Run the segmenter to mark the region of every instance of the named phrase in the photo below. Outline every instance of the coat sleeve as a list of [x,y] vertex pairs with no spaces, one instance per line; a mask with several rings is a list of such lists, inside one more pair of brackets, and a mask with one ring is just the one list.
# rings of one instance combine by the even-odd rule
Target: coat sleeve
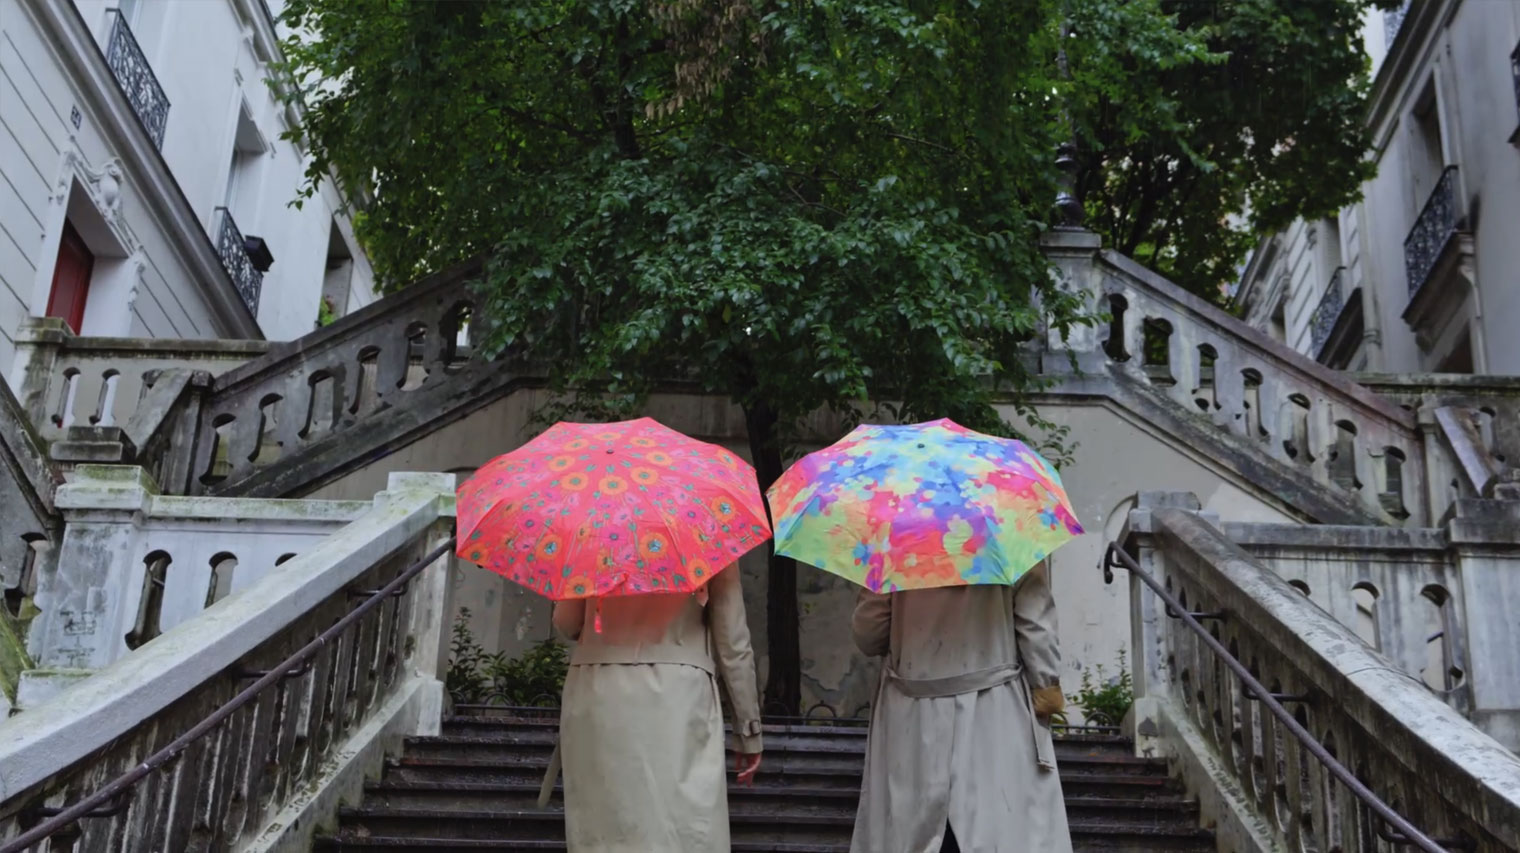
[[1014,624],[1020,655],[1024,664],[1028,684],[1036,691],[1058,686],[1061,662],[1057,629],[1057,613],[1049,582],[1049,561],[1041,563],[1019,580],[1014,589]]
[[885,656],[890,648],[891,610],[891,596],[862,589],[858,597],[852,620],[852,630],[854,641],[862,653],[869,657]]
[[583,629],[586,607],[586,599],[580,599],[558,601],[554,604],[552,616],[552,623],[562,636],[571,641],[577,641]]
[[739,567],[734,565],[716,574],[708,584],[709,599],[707,607],[717,666],[726,686],[733,705],[735,734],[738,751],[747,754],[760,753],[762,749],[760,710],[755,663],[744,602]]

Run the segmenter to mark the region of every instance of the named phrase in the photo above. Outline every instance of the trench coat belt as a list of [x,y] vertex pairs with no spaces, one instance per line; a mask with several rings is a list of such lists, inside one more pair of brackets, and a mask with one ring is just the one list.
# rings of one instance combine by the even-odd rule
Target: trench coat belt
[[[915,679],[902,677],[889,663],[883,669],[884,680],[906,697],[914,699],[946,697],[978,692],[1007,684],[1022,678],[1024,674],[1023,667],[1018,662],[944,677]],[[1032,699],[1032,692],[1026,683],[1022,692],[1031,725],[1037,763],[1040,767],[1053,770],[1056,766],[1053,743],[1050,733],[1035,714]]]

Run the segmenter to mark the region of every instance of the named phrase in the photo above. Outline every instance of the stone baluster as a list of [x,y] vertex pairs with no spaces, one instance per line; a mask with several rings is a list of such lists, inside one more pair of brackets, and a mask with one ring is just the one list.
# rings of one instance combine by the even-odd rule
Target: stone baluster
[[[1178,497],[1142,494],[1122,541],[1138,555],[1138,563],[1184,603],[1185,609],[1217,617],[1204,622],[1209,632],[1282,703],[1294,720],[1388,805],[1441,844],[1491,853],[1515,848],[1520,840],[1520,795],[1511,782],[1520,776],[1520,759],[1457,715],[1413,678],[1388,667],[1385,660],[1303,597],[1304,592],[1262,567],[1197,512],[1177,508],[1190,502]],[[1380,849],[1381,819],[1344,784],[1338,781],[1233,677],[1180,619],[1135,619],[1147,647],[1168,649],[1172,677],[1148,678],[1137,689],[1136,730],[1161,732],[1191,789],[1203,791],[1205,819],[1214,822],[1222,846],[1297,849]],[[1394,561],[1385,560],[1380,618],[1417,607],[1411,599],[1425,594],[1422,583]],[[1291,526],[1229,525],[1257,550]],[[1379,535],[1393,542],[1399,532],[1370,527],[1368,549]],[[1398,630],[1406,646],[1419,629],[1406,625]],[[1148,665],[1149,656],[1137,655],[1137,671]],[[1409,667],[1412,654],[1395,649]],[[1322,578],[1343,578],[1343,573],[1330,570]],[[1431,536],[1424,546],[1436,548],[1439,537]]]

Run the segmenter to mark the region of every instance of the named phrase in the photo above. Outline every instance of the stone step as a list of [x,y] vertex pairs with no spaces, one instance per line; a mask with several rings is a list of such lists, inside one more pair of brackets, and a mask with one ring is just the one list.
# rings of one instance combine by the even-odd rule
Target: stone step
[[[464,813],[518,813],[537,810],[538,785],[527,783],[505,784],[461,784],[388,781],[365,786],[364,808],[381,809],[453,811]],[[1068,794],[1065,799],[1068,816],[1073,821],[1109,819],[1135,825],[1183,822],[1188,826],[1196,825],[1198,804],[1178,793],[1148,792],[1126,797],[1120,792]],[[730,786],[729,805],[732,815],[795,814],[854,817],[858,802],[859,788],[808,788],[763,782],[748,787]],[[546,811],[561,814],[563,786],[556,786],[553,800]]]
[[[404,756],[387,762],[385,781],[411,784],[482,785],[520,785],[537,791],[547,767],[547,756],[483,760],[469,757],[421,758]],[[1159,795],[1175,791],[1176,785],[1165,773],[1164,764],[1151,764],[1136,772],[1101,762],[1089,763],[1074,759],[1060,762],[1060,772],[1064,791],[1068,796],[1081,795],[1134,797]],[[813,790],[858,790],[861,777],[860,764],[847,767],[782,767],[768,756],[757,777],[757,784]]]
[[[557,732],[557,712],[505,709],[459,708],[445,720],[441,736],[408,738],[403,756],[386,762],[383,778],[366,786],[362,806],[341,811],[339,834],[318,839],[316,849],[338,851],[426,850],[435,851],[564,851],[563,787],[557,785],[548,809],[537,808],[537,797]],[[753,787],[730,786],[729,801],[733,850],[742,853],[847,853],[858,803],[867,732],[860,720],[831,723],[774,721],[766,725],[766,757]],[[1198,829],[1198,807],[1168,775],[1165,761],[1134,757],[1130,742],[1108,732],[1074,731],[1057,736],[1056,750],[1074,844],[1079,853],[1213,850],[1212,833]]]
[[[433,759],[468,758],[486,760],[548,757],[555,743],[552,731],[536,732],[500,732],[489,735],[445,735],[407,738],[405,752],[408,757]],[[863,767],[865,744],[864,738],[838,738],[814,735],[779,735],[768,738],[765,745],[765,762],[781,768],[800,770],[829,768],[844,770]],[[1056,742],[1055,751],[1058,762],[1064,764],[1099,765],[1135,773],[1165,773],[1165,762],[1135,757],[1121,749],[1062,740]]]
[[[368,853],[372,851],[425,850],[431,853],[475,853],[480,850],[495,853],[538,853],[542,851],[561,852],[568,850],[563,840],[501,842],[489,840],[380,836],[361,837],[340,835],[315,839],[314,849],[321,851],[352,851],[356,853]],[[849,843],[819,844],[759,844],[744,842],[734,842],[731,847],[732,853],[849,853]]]
[[[563,853],[568,849],[563,841],[507,842],[480,840],[375,836],[357,837],[341,836],[316,838],[315,850],[348,853],[383,853],[396,850],[425,850],[431,853],[476,853],[480,851],[500,853]],[[1152,853],[1156,851],[1181,851],[1185,853],[1215,853],[1215,843],[1210,833],[1200,832],[1192,836],[1149,837],[1141,833],[1126,835],[1119,833],[1101,835],[1076,832],[1073,837],[1074,853]],[[734,842],[731,847],[732,853],[849,853],[849,842],[799,844],[781,844]]]
[[[564,831],[563,812],[551,809],[470,811],[458,809],[407,808],[375,808],[367,807],[340,810],[344,836],[418,837],[518,842],[562,839]],[[735,807],[729,812],[733,840],[756,844],[799,844],[847,842],[854,825],[854,814],[786,814],[784,818],[771,812],[749,812]],[[1069,820],[1073,835],[1131,838],[1139,836],[1160,840],[1192,840],[1200,834],[1190,811],[1171,814],[1171,820],[1152,815],[1137,819],[1108,815],[1098,817],[1072,815]]]
[[[366,836],[419,837],[506,841],[561,840],[564,833],[563,815],[561,811],[532,809],[518,810],[469,811],[454,809],[361,808],[339,810],[343,834]],[[730,810],[730,824],[733,840],[757,843],[806,843],[847,841],[854,819],[852,814],[787,814],[783,817],[772,812],[756,813]]]
[[[552,719],[515,718],[480,715],[465,715],[445,718],[441,737],[448,739],[458,738],[475,742],[495,742],[525,746],[552,745],[557,737],[557,721]],[[796,751],[841,752],[864,753],[867,734],[866,726],[788,725],[767,724],[763,728],[768,752],[783,745]],[[1081,751],[1090,754],[1130,755],[1130,741],[1117,735],[1061,731],[1054,738],[1059,753]]]

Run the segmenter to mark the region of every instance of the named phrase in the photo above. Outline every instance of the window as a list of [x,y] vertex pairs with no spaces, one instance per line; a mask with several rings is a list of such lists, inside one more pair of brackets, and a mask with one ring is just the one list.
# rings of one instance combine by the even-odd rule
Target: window
[[1287,335],[1285,313],[1285,308],[1287,301],[1287,294],[1282,292],[1279,296],[1270,316],[1270,325],[1268,330],[1271,337],[1280,343],[1286,342]]
[[259,173],[267,147],[263,136],[252,119],[247,103],[242,103],[239,110],[223,205],[244,228],[254,225],[256,219],[258,199]]
[[1444,152],[1442,124],[1434,79],[1427,83],[1410,116],[1409,162],[1411,194],[1410,208],[1416,215],[1424,207],[1440,179],[1447,162]]
[[72,224],[65,221],[46,312],[46,316],[62,318],[73,333],[81,333],[91,277],[94,269],[95,257]]
[[322,298],[325,308],[319,315],[319,325],[325,317],[328,321],[342,317],[348,313],[352,291],[352,279],[354,268],[353,255],[341,232],[335,216],[330,225]]

